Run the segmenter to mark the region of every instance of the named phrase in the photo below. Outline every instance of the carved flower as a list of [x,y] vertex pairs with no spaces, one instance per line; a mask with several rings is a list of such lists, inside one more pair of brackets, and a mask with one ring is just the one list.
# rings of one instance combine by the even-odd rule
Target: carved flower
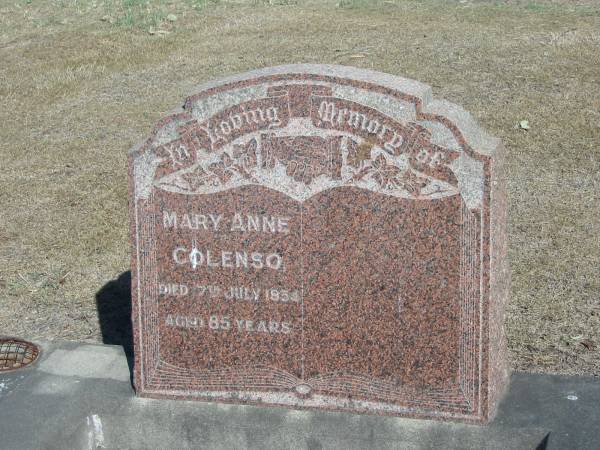
[[370,174],[382,188],[392,189],[397,187],[396,178],[403,173],[396,165],[388,164],[386,159],[381,153],[371,164],[371,169]]

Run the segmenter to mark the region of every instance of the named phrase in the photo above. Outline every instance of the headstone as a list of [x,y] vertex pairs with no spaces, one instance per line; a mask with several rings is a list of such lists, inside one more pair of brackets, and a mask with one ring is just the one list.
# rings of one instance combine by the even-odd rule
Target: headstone
[[132,255],[132,315],[135,339],[135,387],[140,396],[191,399],[485,422],[492,416],[507,381],[503,312],[509,281],[506,252],[504,173],[501,142],[486,135],[463,109],[446,101],[432,100],[430,88],[421,83],[371,71],[339,66],[295,65],[258,70],[206,84],[186,100],[183,108],[160,121],[147,141],[131,151],[129,162]]

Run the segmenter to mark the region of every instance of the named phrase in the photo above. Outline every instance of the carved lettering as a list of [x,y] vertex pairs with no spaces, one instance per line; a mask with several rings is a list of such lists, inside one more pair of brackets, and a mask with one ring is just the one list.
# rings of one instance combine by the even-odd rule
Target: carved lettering
[[271,253],[267,254],[260,252],[232,251],[223,250],[219,251],[214,251],[207,249],[199,249],[193,245],[190,249],[181,246],[175,248],[172,253],[172,258],[176,265],[190,265],[193,270],[201,267],[212,268],[248,269],[251,268],[258,270],[265,268],[273,270],[281,270],[283,266],[283,257],[277,253]]
[[203,329],[213,332],[221,332],[236,331],[240,333],[284,334],[288,334],[292,332],[292,327],[291,323],[268,319],[258,320],[242,318],[231,319],[230,316],[218,315],[210,315],[205,317],[197,316],[174,315],[170,314],[165,319],[165,323],[168,327],[177,328],[198,330]]

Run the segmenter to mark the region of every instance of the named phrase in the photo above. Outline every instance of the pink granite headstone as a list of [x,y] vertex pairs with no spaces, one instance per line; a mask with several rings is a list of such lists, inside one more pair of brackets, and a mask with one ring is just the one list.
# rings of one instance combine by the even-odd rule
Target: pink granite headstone
[[432,99],[430,87],[417,82],[376,72],[340,66],[294,65],[258,70],[206,84],[186,100],[183,109],[160,121],[147,141],[131,151],[129,162],[132,260],[133,319],[135,342],[135,384],[138,395],[348,411],[482,422],[491,419],[508,378],[503,318],[509,280],[506,258],[505,198],[501,142],[486,135],[460,106]]

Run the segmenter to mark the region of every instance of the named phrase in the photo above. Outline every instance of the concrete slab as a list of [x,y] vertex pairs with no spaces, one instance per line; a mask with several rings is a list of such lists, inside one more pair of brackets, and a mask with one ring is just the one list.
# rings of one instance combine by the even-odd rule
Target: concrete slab
[[46,358],[39,364],[39,370],[51,374],[69,377],[113,379],[117,381],[128,381],[130,377],[129,367],[126,359],[122,358],[121,352],[107,346],[89,345],[84,345],[75,349],[56,349]]
[[600,384],[597,379],[520,373],[513,374],[509,393],[501,405],[498,416],[489,427],[386,417],[217,404],[196,402],[142,399],[134,396],[127,359],[121,347],[70,343],[44,344],[42,358],[34,367],[0,376],[0,449],[5,450],[38,449],[291,449],[519,449],[600,449],[597,429],[600,422]]

